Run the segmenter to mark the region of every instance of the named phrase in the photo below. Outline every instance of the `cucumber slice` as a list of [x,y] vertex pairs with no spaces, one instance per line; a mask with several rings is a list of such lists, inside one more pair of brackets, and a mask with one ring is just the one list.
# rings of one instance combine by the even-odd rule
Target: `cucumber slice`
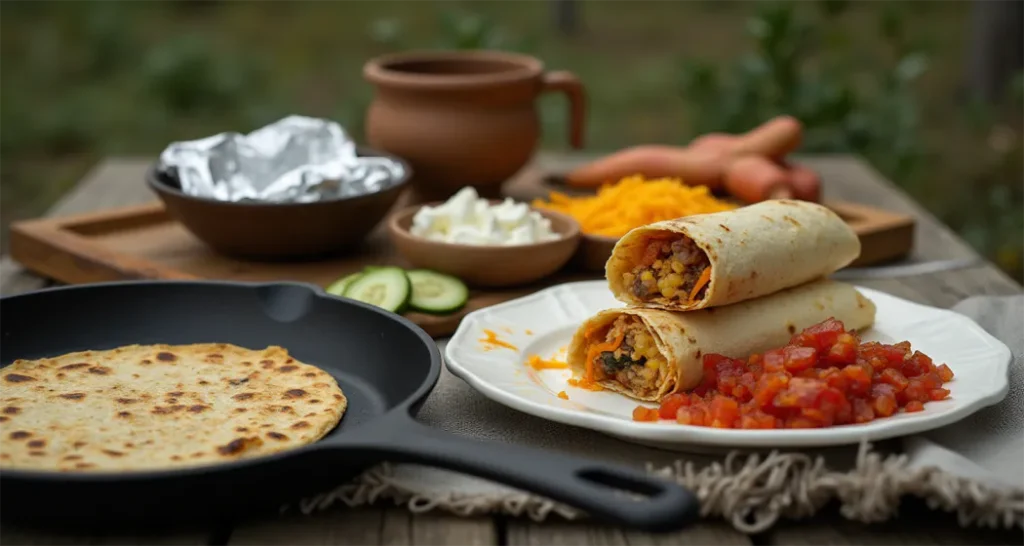
[[414,309],[425,312],[441,314],[453,312],[464,306],[468,299],[468,289],[462,281],[452,276],[425,269],[408,270],[406,273],[412,285],[412,293],[409,305]]
[[363,272],[356,272],[341,278],[332,283],[326,290],[328,293],[339,296],[343,296],[347,287],[356,279],[363,275]]
[[365,272],[359,277],[352,281],[345,290],[344,296],[380,307],[391,312],[400,313],[406,309],[409,303],[412,291],[411,284],[403,269],[396,267],[380,267]]

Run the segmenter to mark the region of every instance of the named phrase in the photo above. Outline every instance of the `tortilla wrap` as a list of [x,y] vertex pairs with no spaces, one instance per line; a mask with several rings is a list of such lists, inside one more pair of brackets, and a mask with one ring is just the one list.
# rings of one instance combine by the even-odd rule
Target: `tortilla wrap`
[[[692,310],[726,305],[755,298],[826,276],[848,265],[860,255],[861,245],[856,233],[833,211],[816,203],[794,200],[771,200],[730,211],[690,216],[656,223],[633,229],[618,241],[606,266],[606,276],[615,298],[628,304],[651,306],[672,310]],[[643,267],[644,255],[651,237],[676,239],[679,235],[688,239],[705,254],[710,265],[709,281],[693,300],[689,300],[689,284],[677,294],[666,297],[656,289],[646,298],[642,299],[633,293],[633,285],[622,277]],[[684,275],[697,276],[704,268],[698,265]]]
[[686,312],[675,312],[646,307],[631,307],[603,310],[585,321],[575,333],[568,349],[568,363],[575,377],[585,377],[588,349],[593,341],[602,342],[615,319],[622,315],[634,315],[654,338],[658,350],[669,365],[660,378],[656,395],[642,396],[614,379],[595,381],[600,386],[641,400],[658,401],[666,395],[695,388],[702,379],[702,355],[710,353],[722,354],[731,358],[744,358],[752,354],[785,345],[795,333],[831,317],[842,321],[848,330],[860,330],[871,326],[875,319],[875,305],[850,285],[825,279],[781,291],[771,295],[722,307]]

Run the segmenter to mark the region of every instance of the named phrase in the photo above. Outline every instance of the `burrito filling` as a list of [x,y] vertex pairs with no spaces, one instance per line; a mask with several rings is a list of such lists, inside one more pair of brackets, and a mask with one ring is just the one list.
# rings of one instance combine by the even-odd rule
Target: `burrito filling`
[[667,363],[657,348],[653,338],[640,319],[631,315],[623,315],[618,317],[602,337],[596,332],[589,333],[590,343],[587,357],[586,382],[617,381],[632,392],[642,396],[649,396],[657,393],[659,381],[667,372]]
[[671,300],[681,300],[691,304],[701,300],[704,296],[710,281],[711,265],[706,253],[701,249],[688,237],[680,236],[673,239],[653,238],[648,240],[641,259],[632,270],[623,274],[623,283],[638,300],[651,301],[659,297]]

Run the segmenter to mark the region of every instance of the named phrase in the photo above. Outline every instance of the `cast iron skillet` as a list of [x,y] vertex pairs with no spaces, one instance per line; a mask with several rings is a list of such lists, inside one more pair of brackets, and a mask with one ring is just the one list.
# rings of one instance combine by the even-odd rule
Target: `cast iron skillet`
[[[683,528],[699,515],[696,497],[684,488],[631,469],[521,446],[467,439],[418,424],[412,417],[440,376],[441,357],[433,340],[410,321],[375,307],[327,294],[315,286],[296,283],[255,284],[227,282],[132,281],[56,288],[0,298],[3,366],[17,359],[37,358],[84,350],[108,349],[129,344],[226,342],[252,348],[281,345],[299,360],[319,366],[336,378],[348,398],[349,406],[339,426],[315,444],[269,456],[210,466],[164,471],[88,474],[4,470],[0,474],[4,519],[64,526],[149,525],[197,523],[212,524],[246,517],[334,487],[381,460],[415,462],[462,471],[531,491],[582,509],[598,520],[655,532]],[[639,499],[616,493],[615,488],[641,495]]]

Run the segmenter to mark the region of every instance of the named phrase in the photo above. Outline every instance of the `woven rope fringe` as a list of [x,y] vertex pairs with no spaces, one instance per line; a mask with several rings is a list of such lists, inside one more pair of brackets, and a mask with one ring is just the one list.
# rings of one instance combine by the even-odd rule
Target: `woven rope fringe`
[[[901,496],[911,495],[923,498],[930,508],[956,513],[961,526],[1024,527],[1024,490],[1005,491],[992,489],[935,468],[911,469],[905,455],[890,455],[884,458],[863,441],[860,446],[855,468],[848,472],[834,472],[827,470],[823,457],[812,458],[806,454],[773,452],[767,455],[730,453],[722,463],[716,462],[699,469],[691,462],[676,461],[673,465],[657,468],[648,463],[647,472],[672,480],[694,491],[702,503],[702,517],[723,517],[740,532],[755,533],[767,530],[781,518],[798,519],[811,516],[832,499],[839,500],[841,514],[849,519],[866,523],[883,521],[897,515]],[[555,515],[568,519],[586,517],[582,512],[540,496],[514,491],[502,495],[453,493],[432,497],[403,482],[386,462],[366,472],[353,482],[300,502],[298,508],[304,515],[324,509],[339,501],[352,508],[388,501],[405,506],[414,513],[442,510],[462,517],[498,513],[514,516],[526,516],[536,521]]]

